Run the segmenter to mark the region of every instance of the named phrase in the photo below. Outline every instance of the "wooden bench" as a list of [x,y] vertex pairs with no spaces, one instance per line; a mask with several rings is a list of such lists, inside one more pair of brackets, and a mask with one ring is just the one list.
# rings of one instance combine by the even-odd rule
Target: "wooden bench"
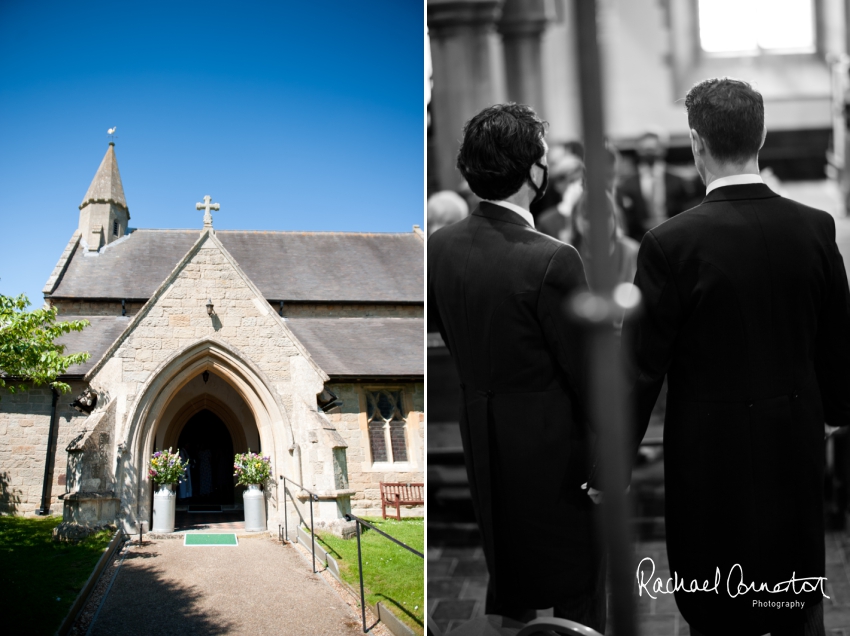
[[381,482],[380,486],[382,513],[383,519],[387,519],[386,506],[394,506],[396,510],[396,519],[401,521],[400,508],[403,505],[424,505],[424,483],[387,483]]

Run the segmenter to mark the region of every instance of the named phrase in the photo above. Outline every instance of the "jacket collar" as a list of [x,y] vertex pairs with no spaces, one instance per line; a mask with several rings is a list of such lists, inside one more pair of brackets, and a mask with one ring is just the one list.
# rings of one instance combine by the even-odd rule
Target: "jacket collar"
[[751,184],[734,185],[722,186],[710,192],[704,199],[702,203],[706,203],[741,200],[752,199],[764,199],[777,197],[781,196],[771,190],[767,185],[759,183]]
[[503,206],[486,201],[481,201],[478,206],[471,215],[509,223],[531,228],[527,221],[515,212]]

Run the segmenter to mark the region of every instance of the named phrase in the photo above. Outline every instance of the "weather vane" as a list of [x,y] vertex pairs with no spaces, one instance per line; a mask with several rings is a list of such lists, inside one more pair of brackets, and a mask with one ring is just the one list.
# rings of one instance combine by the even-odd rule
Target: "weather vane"
[[114,139],[118,137],[114,134],[117,130],[117,126],[113,126],[113,127],[108,129],[107,133],[110,138],[110,143],[114,143]]

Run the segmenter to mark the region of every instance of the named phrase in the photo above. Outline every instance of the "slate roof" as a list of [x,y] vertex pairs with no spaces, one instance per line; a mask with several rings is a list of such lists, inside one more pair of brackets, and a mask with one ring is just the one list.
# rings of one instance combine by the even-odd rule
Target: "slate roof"
[[[419,318],[303,318],[287,320],[286,324],[311,354],[315,361],[329,376],[388,377],[424,376],[424,320]],[[131,317],[109,316],[61,316],[60,320],[71,321],[85,318],[92,324],[81,332],[70,332],[56,341],[66,346],[65,354],[87,351],[92,355],[84,364],[70,367],[65,375],[85,375],[98,361],[130,323]]]
[[79,207],[83,208],[88,202],[112,202],[127,209],[127,206],[114,149],[114,144],[110,143],[106,153]]
[[424,318],[303,318],[299,319],[288,319],[286,324],[310,353],[318,365],[332,378],[341,376],[380,377],[424,376]]
[[112,316],[59,316],[58,322],[86,319],[92,324],[81,332],[72,332],[58,338],[56,342],[66,346],[65,354],[77,353],[87,351],[92,355],[84,364],[69,367],[65,375],[84,375],[94,366],[130,323],[132,317]]
[[[215,235],[268,300],[333,302],[423,302],[424,270],[423,260],[424,242],[414,233],[261,232],[248,231],[217,231]],[[199,230],[161,230],[135,229],[127,236],[103,248],[96,254],[87,254],[81,245],[77,246],[64,273],[51,296],[56,298],[97,299],[149,299],[199,237]]]

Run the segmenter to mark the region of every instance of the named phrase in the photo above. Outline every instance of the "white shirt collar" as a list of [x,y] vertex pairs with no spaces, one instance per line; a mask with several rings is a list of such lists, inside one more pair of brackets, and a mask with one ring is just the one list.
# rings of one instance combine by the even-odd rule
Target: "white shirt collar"
[[739,175],[733,175],[715,179],[707,188],[706,195],[715,189],[723,186],[748,184],[765,183],[759,174],[741,174]]
[[533,228],[535,228],[534,219],[530,212],[522,207],[510,202],[499,200],[501,201],[488,201],[491,203],[505,207],[521,216]]

